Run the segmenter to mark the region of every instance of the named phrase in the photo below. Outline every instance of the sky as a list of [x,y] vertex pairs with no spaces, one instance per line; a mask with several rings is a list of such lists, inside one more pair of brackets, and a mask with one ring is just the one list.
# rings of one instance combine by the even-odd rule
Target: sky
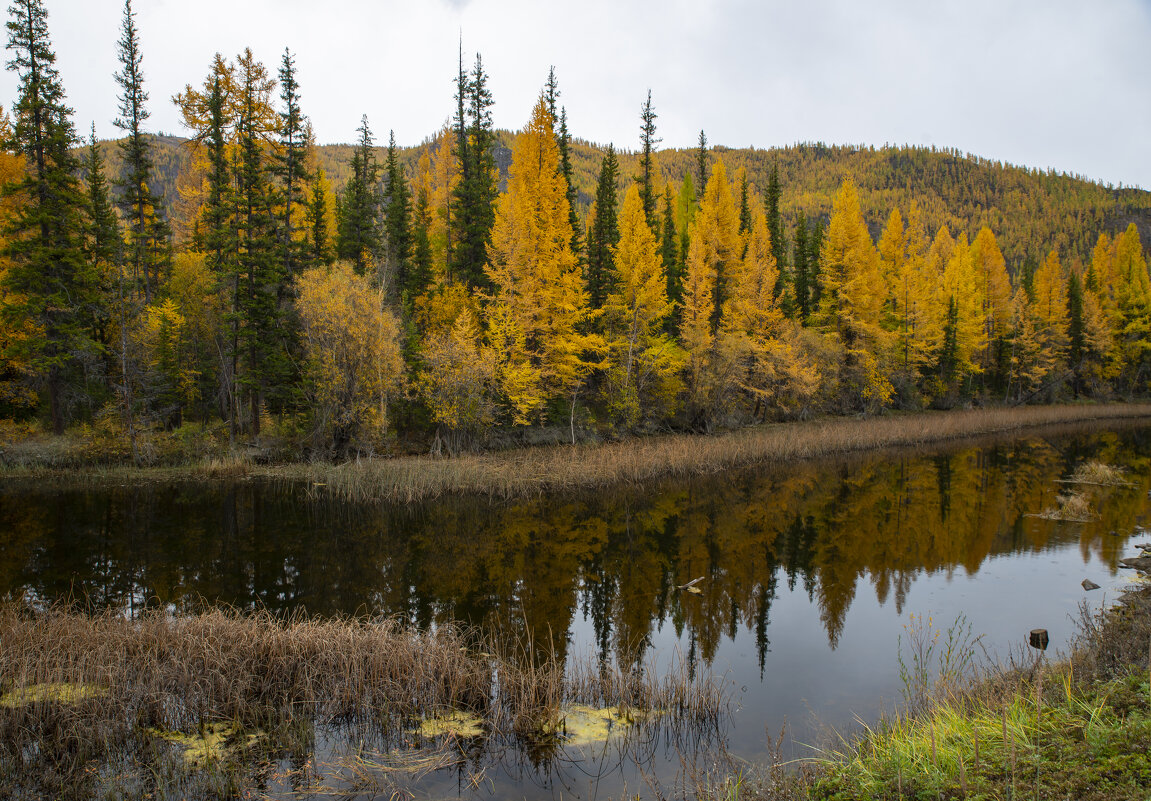
[[[324,0],[134,0],[153,130],[186,135],[171,97],[189,84],[200,88],[216,51],[231,59],[248,46],[274,75],[286,46],[295,54],[304,111],[322,144],[354,141],[361,116],[366,114],[378,142],[385,143],[391,129],[400,145],[417,145],[450,119],[460,44],[469,68],[479,52],[490,78],[495,126],[515,130],[524,125],[553,65],[573,136],[634,151],[639,145],[640,109],[650,88],[661,147],[694,147],[702,128],[711,144],[764,148],[819,141],[829,144],[905,144],[944,147],[1014,164],[1075,174],[1115,185],[1151,187],[1151,74],[1151,0],[872,0],[658,0]],[[115,137],[117,45],[123,18],[124,0],[43,0],[59,69],[78,132],[85,136],[94,121],[99,138]],[[0,103],[9,109],[18,91],[14,72],[0,74]]]

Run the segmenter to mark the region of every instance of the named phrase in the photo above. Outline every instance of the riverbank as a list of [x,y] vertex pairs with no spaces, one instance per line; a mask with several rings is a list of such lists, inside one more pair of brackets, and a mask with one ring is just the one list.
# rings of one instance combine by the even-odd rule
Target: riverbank
[[973,652],[941,659],[928,686],[919,685],[914,645],[908,659],[909,710],[865,729],[862,735],[824,748],[818,757],[798,767],[776,765],[762,774],[737,774],[725,780],[726,797],[755,801],[829,801],[936,798],[1027,799],[1087,799],[1091,801],[1145,801],[1151,794],[1151,586],[1145,576],[1123,596],[1121,603],[1094,614],[1082,613],[1079,632],[1068,655],[1051,662],[1038,651],[1017,652],[1005,664],[985,668],[972,683],[957,684],[954,668]]
[[760,426],[717,435],[666,434],[612,443],[545,446],[446,458],[427,456],[361,459],[338,464],[320,462],[270,464],[253,461],[248,450],[208,457],[186,466],[145,468],[78,463],[65,466],[47,461],[1,459],[0,480],[120,485],[126,483],[258,478],[297,483],[350,500],[415,502],[452,494],[475,494],[502,499],[531,497],[553,492],[589,490],[616,484],[641,484],[665,478],[713,473],[736,467],[786,462],[885,448],[908,447],[1044,427],[1145,420],[1151,418],[1151,404],[1077,404],[894,414],[869,418],[831,418]]

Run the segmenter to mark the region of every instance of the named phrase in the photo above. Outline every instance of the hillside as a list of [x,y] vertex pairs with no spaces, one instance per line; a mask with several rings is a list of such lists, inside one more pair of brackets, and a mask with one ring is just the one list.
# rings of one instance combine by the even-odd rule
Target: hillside
[[[1144,241],[1151,241],[1151,191],[1110,187],[1075,176],[1008,165],[952,150],[906,147],[830,146],[818,143],[768,149],[713,147],[710,159],[723,158],[730,176],[743,167],[752,188],[766,186],[772,165],[777,165],[782,187],[782,211],[789,226],[798,211],[827,220],[834,192],[845,177],[851,176],[857,184],[862,210],[875,238],[894,207],[905,212],[912,198],[917,199],[931,234],[945,224],[954,235],[965,231],[971,238],[984,224],[993,230],[1012,270],[1029,258],[1039,262],[1053,246],[1065,259],[1088,259],[1099,233],[1119,231],[1134,221]],[[190,150],[183,138],[167,136],[154,139],[158,187],[169,199],[176,196],[177,176],[191,164]],[[584,216],[592,200],[604,148],[576,139],[572,147],[574,180]],[[348,179],[352,145],[338,144],[317,147],[317,159],[335,188],[342,187]],[[696,150],[663,150],[656,157],[664,179],[678,185],[686,172],[695,170]],[[506,175],[514,135],[504,130],[498,134],[497,163]],[[637,170],[638,158],[634,153],[620,152],[621,189]],[[421,153],[429,146],[427,142],[402,150],[402,158],[411,176]],[[119,153],[113,142],[104,142],[110,176],[118,173]],[[385,148],[377,150],[382,164]]]

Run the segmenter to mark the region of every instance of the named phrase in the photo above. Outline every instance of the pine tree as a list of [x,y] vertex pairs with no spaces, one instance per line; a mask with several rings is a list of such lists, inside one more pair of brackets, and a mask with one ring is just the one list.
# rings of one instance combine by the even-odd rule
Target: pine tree
[[566,109],[561,107],[557,138],[560,154],[561,172],[566,183],[566,192],[569,208],[569,221],[573,232],[571,244],[572,251],[580,258],[584,256],[582,247],[581,226],[577,209],[577,202],[578,198],[574,183],[574,175],[570,152],[570,135],[567,123]]
[[471,76],[465,74],[461,55],[459,75],[457,79],[457,114],[455,125],[461,178],[454,188],[451,207],[451,243],[450,272],[470,287],[486,286],[484,267],[487,262],[495,216],[494,204],[498,193],[498,176],[493,149],[495,141],[491,112],[493,103],[481,57],[478,53]]
[[290,371],[283,309],[280,302],[287,294],[285,289],[286,275],[276,232],[275,208],[277,199],[271,182],[264,144],[277,130],[278,118],[270,102],[275,84],[264,67],[247,48],[237,61],[237,133],[236,196],[238,245],[237,274],[238,300],[235,310],[239,317],[237,344],[247,362],[237,378],[238,387],[247,393],[250,429],[254,436],[260,435],[261,409],[265,399],[284,400],[290,384],[288,378]]
[[708,172],[708,158],[707,139],[704,130],[700,129],[696,157],[697,179],[699,187],[705,187],[707,184]]
[[412,296],[413,290],[411,262],[413,247],[411,194],[399,160],[393,130],[389,135],[389,142],[385,167],[387,185],[384,207],[384,217],[386,264],[387,273],[390,279],[386,284],[398,300]]
[[765,196],[765,206],[768,230],[771,237],[773,254],[778,268],[778,276],[775,291],[777,298],[784,294],[786,283],[785,254],[786,248],[781,211],[781,188],[777,163],[773,163],[769,178]]
[[328,214],[326,185],[327,181],[322,169],[318,169],[312,184],[311,195],[306,211],[306,221],[308,229],[309,265],[316,266],[330,263],[332,256],[328,239]]
[[164,213],[162,199],[151,191],[153,162],[148,141],[142,127],[150,115],[145,105],[149,97],[143,84],[142,59],[131,0],[125,0],[124,16],[118,54],[122,69],[114,75],[121,90],[118,118],[113,123],[127,135],[119,144],[123,159],[123,171],[117,183],[122,193],[119,204],[128,223],[128,256],[132,273],[146,302],[150,302],[159,277],[162,264],[167,261],[170,234]]
[[739,233],[743,235],[747,234],[751,231],[752,221],[751,209],[749,203],[749,189],[746,170],[742,168],[739,171],[740,196],[739,215]]
[[619,238],[616,190],[618,163],[613,144],[609,146],[602,160],[597,186],[595,215],[588,237],[588,252],[586,272],[586,281],[589,308],[600,309],[611,290],[615,273],[614,264],[614,248]]
[[677,246],[677,234],[675,216],[675,193],[670,183],[665,187],[662,232],[660,244],[660,251],[662,264],[667,286],[679,285],[681,277],[675,274],[678,269],[679,257]]
[[82,239],[85,199],[76,176],[78,165],[72,151],[76,138],[48,34],[47,13],[40,0],[16,0],[9,9],[7,49],[14,52],[7,66],[19,75],[19,93],[14,108],[13,145],[25,157],[28,167],[24,178],[2,188],[5,198],[20,193],[25,199],[9,226],[4,254],[11,262],[3,278],[9,301],[2,312],[11,320],[33,323],[35,333],[7,344],[8,356],[22,361],[42,380],[48,395],[49,411],[54,431],[62,434],[66,417],[64,398],[68,375],[80,356],[96,349],[88,322],[96,281],[84,256]]
[[374,264],[380,248],[380,235],[378,225],[380,201],[378,190],[378,166],[375,160],[372,132],[365,114],[358,129],[359,140],[351,162],[351,175],[343,192],[339,207],[336,250],[338,258],[352,261],[358,274],[364,274],[370,262]]
[[793,262],[794,266],[793,285],[795,311],[801,324],[805,325],[811,311],[809,292],[810,281],[809,270],[808,234],[806,217],[801,209],[797,214],[793,247]]
[[1077,398],[1081,389],[1081,367],[1086,349],[1083,290],[1082,283],[1077,270],[1072,270],[1068,283],[1067,301],[1068,365],[1073,372],[1072,389]]
[[295,61],[289,49],[285,48],[278,75],[282,108],[279,112],[279,147],[274,153],[273,172],[279,180],[283,206],[279,222],[281,251],[286,282],[290,285],[308,258],[306,252],[306,238],[296,235],[299,228],[299,213],[306,213],[308,173],[306,163],[309,146],[306,119],[301,112],[299,88],[296,78]]
[[640,195],[646,219],[653,232],[658,230],[658,222],[656,206],[657,198],[654,153],[654,147],[662,140],[655,136],[656,129],[655,124],[657,117],[652,104],[651,90],[649,88],[646,101],[641,110],[641,147],[640,172],[635,179],[640,185]]

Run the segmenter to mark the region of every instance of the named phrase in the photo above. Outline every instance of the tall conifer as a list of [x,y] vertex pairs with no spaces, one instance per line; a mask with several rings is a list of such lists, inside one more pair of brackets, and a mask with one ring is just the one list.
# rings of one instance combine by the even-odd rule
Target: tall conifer
[[25,177],[2,188],[6,197],[19,193],[25,200],[10,223],[4,254],[11,262],[2,279],[9,294],[4,312],[11,320],[35,326],[34,334],[7,344],[11,356],[27,364],[46,387],[53,429],[62,434],[66,415],[64,396],[67,372],[77,364],[78,356],[95,348],[85,311],[90,307],[96,279],[84,257],[82,241],[85,200],[77,178],[78,165],[72,151],[76,138],[48,34],[47,13],[40,0],[16,0],[9,8],[7,49],[14,53],[7,67],[19,75],[19,93],[15,105],[14,146],[25,156],[27,167]]
[[121,176],[116,182],[122,194],[119,203],[127,223],[127,255],[133,277],[139,284],[145,300],[149,302],[158,282],[161,265],[167,260],[170,232],[165,216],[162,197],[152,191],[154,163],[143,126],[150,114],[146,107],[148,95],[144,88],[144,79],[138,33],[130,0],[125,0],[124,16],[118,54],[121,69],[114,77],[121,90],[119,101],[119,115],[113,123],[126,134],[119,144],[123,160]]

